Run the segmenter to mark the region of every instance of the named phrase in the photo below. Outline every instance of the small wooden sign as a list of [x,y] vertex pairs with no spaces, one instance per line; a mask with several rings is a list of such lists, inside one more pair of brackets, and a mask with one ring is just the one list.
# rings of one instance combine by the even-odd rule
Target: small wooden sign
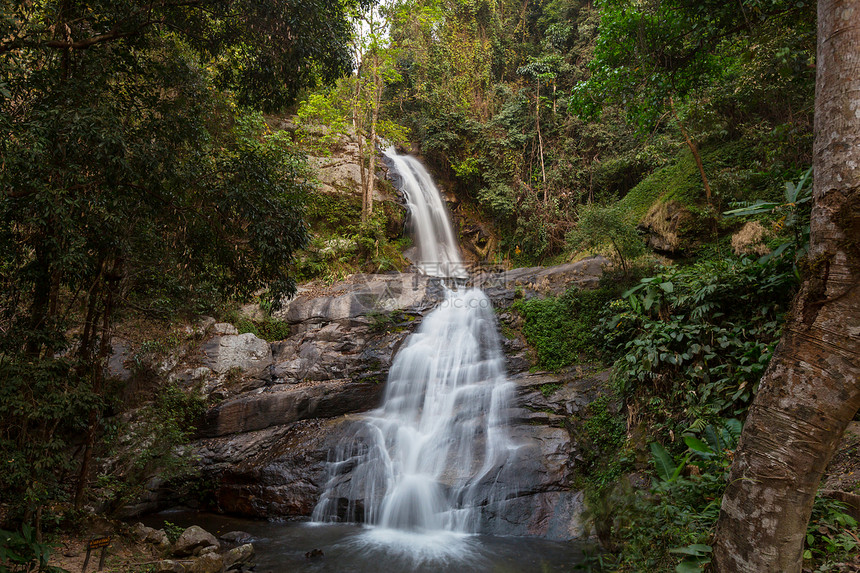
[[109,536],[91,539],[87,546],[87,550],[85,560],[82,569],[82,573],[85,573],[88,566],[92,550],[101,548],[101,553],[98,566],[98,572],[103,569],[107,548],[110,545],[111,537]]
[[96,538],[91,540],[89,543],[89,549],[96,549],[106,547],[110,544],[111,539],[110,535],[106,537]]

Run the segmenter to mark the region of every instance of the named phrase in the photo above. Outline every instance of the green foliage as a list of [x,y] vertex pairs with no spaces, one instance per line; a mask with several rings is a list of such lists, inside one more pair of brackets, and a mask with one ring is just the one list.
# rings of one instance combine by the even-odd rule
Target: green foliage
[[322,279],[328,281],[338,280],[357,271],[375,272],[404,269],[408,264],[402,256],[402,252],[408,245],[408,239],[401,238],[403,217],[402,209],[388,201],[379,204],[367,222],[361,223],[361,199],[354,194],[319,194],[315,195],[308,202],[307,218],[314,234],[308,246],[299,254],[297,264],[297,276],[303,280]]
[[605,488],[602,497],[589,496],[590,512],[603,544],[613,549],[614,557],[604,556],[604,561],[611,561],[615,571],[666,571],[674,569],[679,572],[700,571],[710,560],[709,538],[719,513],[719,505],[731,461],[731,452],[736,446],[741,424],[736,420],[723,420],[700,430],[688,430],[683,437],[687,447],[679,457],[655,441],[650,446],[656,474],[649,491],[633,490],[621,483],[612,488]]
[[96,435],[110,397],[103,375],[116,316],[133,311],[163,317],[213,310],[229,298],[247,299],[263,288],[272,308],[296,288],[291,276],[294,252],[307,241],[301,206],[309,186],[305,161],[284,133],[272,133],[255,106],[273,110],[293,101],[298,92],[352,68],[345,47],[350,35],[346,12],[361,2],[206,0],[198,2],[49,2],[9,2],[0,21],[0,125],[7,136],[0,141],[0,368],[0,391],[4,396],[0,443],[9,471],[0,472],[0,494],[17,512],[31,513],[50,501],[65,501],[77,475],[87,476],[92,468],[80,467],[103,444],[86,442],[75,460],[69,444]]
[[582,362],[597,358],[597,343],[593,331],[598,314],[612,293],[609,289],[583,290],[572,288],[560,297],[548,297],[543,299],[517,300],[512,307],[526,318],[522,331],[528,341],[536,350],[540,366],[549,370],[557,370],[578,361]]
[[37,530],[25,523],[22,527],[21,532],[0,531],[0,573],[27,573],[31,572],[46,573],[68,573],[65,569],[48,565],[51,552],[54,547],[50,544],[43,543],[37,539]]
[[540,386],[540,391],[543,396],[548,398],[563,386],[559,383],[548,383]]
[[170,543],[174,543],[178,540],[181,535],[186,529],[181,526],[177,525],[169,521],[165,521],[163,525],[164,530]]
[[[777,92],[766,82],[781,74],[783,87],[808,90],[810,72],[802,65],[810,59],[814,45],[809,36],[814,33],[814,12],[810,4],[781,1],[744,0],[739,6],[711,1],[695,3],[646,1],[633,6],[620,0],[609,0],[601,4],[601,24],[593,59],[590,63],[591,78],[577,85],[570,104],[579,113],[595,113],[608,103],[624,103],[634,121],[645,127],[653,128],[662,118],[671,97],[682,100],[695,96],[712,85],[726,84],[745,91],[746,99],[741,105],[752,106],[768,101],[776,102]],[[792,29],[795,39],[774,37],[781,26]],[[760,57],[757,67],[748,65],[751,57]]]
[[594,250],[602,248],[611,249],[615,260],[620,263],[625,273],[628,272],[630,262],[645,251],[645,246],[634,225],[625,220],[622,212],[615,208],[590,204],[579,207],[579,217],[576,229],[567,235],[567,243],[577,250],[586,249]]
[[66,501],[70,496],[69,478],[77,465],[73,457],[73,444],[85,430],[89,409],[102,403],[102,399],[74,368],[74,362],[63,358],[33,361],[0,352],[0,457],[2,464],[0,475],[0,498],[9,506],[12,518],[22,518],[33,514],[50,501]]
[[349,111],[342,106],[347,95],[344,88],[349,87],[344,84],[325,92],[318,92],[310,94],[307,99],[301,102],[296,115],[296,119],[299,126],[297,137],[303,148],[323,156],[329,156],[347,131]]
[[601,395],[588,406],[588,415],[582,425],[583,433],[575,438],[583,457],[583,478],[585,476],[587,503],[598,505],[609,489],[615,486],[624,471],[632,469],[632,458],[625,448],[627,429],[626,419],[620,410],[617,396],[607,393]]
[[860,545],[858,541],[858,522],[848,513],[844,504],[820,495],[816,497],[811,518],[807,528],[806,545],[803,556],[805,563],[813,562],[816,573],[828,571],[840,571],[840,565],[846,562],[851,556],[856,554]]
[[289,323],[271,317],[267,317],[261,320],[252,320],[245,318],[237,320],[235,324],[240,334],[251,333],[260,338],[269,342],[275,342],[283,340],[289,337],[290,333]]
[[106,471],[98,476],[96,484],[101,489],[101,495],[115,507],[123,503],[128,503],[141,493],[147,480],[156,473],[164,480],[175,480],[193,475],[191,455],[181,447],[193,437],[206,410],[206,406],[202,398],[194,391],[184,391],[171,382],[161,388],[153,402],[143,407],[129,423],[116,419],[105,420],[105,442],[108,449],[103,466]]
[[699,262],[691,266],[666,269],[656,276],[647,278],[624,294],[628,305],[618,304],[603,313],[598,331],[605,334],[606,350],[621,358],[615,364],[615,379],[624,395],[653,392],[678,409],[676,413],[689,421],[710,420],[717,416],[735,416],[744,412],[770,359],[796,280],[788,268],[789,262],[776,258],[762,265],[748,259]]
[[[812,173],[812,168],[808,168],[799,179],[796,184],[792,182],[785,182],[784,203],[760,200],[723,213],[730,217],[753,216],[767,214],[778,219],[776,224],[780,229],[784,228],[793,234],[792,240],[786,241],[777,246],[772,252],[762,258],[762,262],[781,255],[786,249],[793,248],[795,261],[800,259],[807,253],[809,240],[809,207],[800,207],[812,200],[812,183],[810,177]],[[805,186],[809,180],[809,187]]]

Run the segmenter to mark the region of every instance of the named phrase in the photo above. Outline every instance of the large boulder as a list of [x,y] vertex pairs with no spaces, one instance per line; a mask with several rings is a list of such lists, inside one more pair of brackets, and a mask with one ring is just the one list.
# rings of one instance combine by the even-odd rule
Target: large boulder
[[613,264],[605,257],[597,256],[570,263],[548,267],[519,268],[499,273],[484,273],[473,276],[470,282],[475,286],[482,288],[497,308],[505,308],[511,305],[515,299],[521,297],[527,300],[534,297],[557,296],[574,286],[585,289],[596,288],[604,271]]
[[185,530],[175,542],[173,551],[174,555],[181,557],[199,553],[202,549],[210,547],[219,548],[220,544],[215,536],[198,526],[194,525]]
[[224,565],[222,556],[217,553],[206,553],[195,559],[187,570],[188,573],[222,573],[224,570]]
[[272,354],[270,344],[251,333],[216,336],[203,345],[204,365],[217,374],[225,374],[234,369],[248,375],[263,377],[272,363]]
[[253,545],[249,543],[244,544],[229,550],[222,555],[224,569],[228,571],[232,569],[240,569],[244,566],[252,563],[255,556],[255,551]]
[[666,202],[659,202],[652,206],[637,228],[646,235],[648,247],[657,252],[670,256],[680,255],[685,247],[689,247],[690,234],[688,229],[695,219],[687,208],[677,201],[668,201]]
[[299,293],[295,298],[285,302],[275,316],[288,322],[299,330],[313,324],[349,321],[361,318],[366,323],[367,317],[397,311],[423,312],[432,307],[441,297],[440,281],[417,273],[393,273],[380,275],[354,275],[347,281],[325,288],[311,288]]
[[207,422],[201,432],[202,436],[213,437],[255,431],[274,426],[281,426],[309,418],[328,418],[352,412],[369,410],[377,406],[381,398],[383,386],[380,382],[345,379],[320,382],[273,386],[227,400],[208,412]]

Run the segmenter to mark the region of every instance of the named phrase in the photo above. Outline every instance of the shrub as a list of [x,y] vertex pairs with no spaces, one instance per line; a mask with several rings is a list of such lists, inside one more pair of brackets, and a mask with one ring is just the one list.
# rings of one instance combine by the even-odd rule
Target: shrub
[[551,370],[557,370],[578,361],[581,362],[598,358],[598,347],[593,330],[600,310],[612,296],[612,291],[605,288],[594,290],[582,290],[574,287],[560,297],[548,297],[544,299],[518,300],[512,307],[524,316],[525,320],[522,331],[528,341],[537,351],[539,366]]

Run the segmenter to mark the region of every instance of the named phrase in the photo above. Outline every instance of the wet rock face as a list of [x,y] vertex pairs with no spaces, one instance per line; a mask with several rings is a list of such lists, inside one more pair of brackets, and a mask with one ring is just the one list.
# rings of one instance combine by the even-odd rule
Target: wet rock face
[[[582,536],[584,529],[581,517],[583,506],[581,492],[571,491],[578,453],[566,425],[577,418],[599,393],[608,376],[605,372],[589,377],[582,377],[573,372],[565,374],[525,374],[512,378],[517,385],[517,404],[511,412],[513,437],[518,445],[513,463],[495,479],[511,486],[516,493],[513,499],[488,504],[481,513],[487,529],[501,535],[525,535],[546,537],[552,539],[569,539]],[[221,463],[227,463],[218,492],[219,507],[224,511],[253,517],[310,516],[328,477],[326,463],[331,453],[346,440],[354,437],[354,425],[359,418],[354,415],[323,420],[304,420],[274,432],[254,434],[260,442],[251,451],[234,448],[236,439],[220,438],[209,441],[210,463],[215,463],[215,451],[221,449]],[[347,480],[338,488],[344,495],[338,502],[345,510],[350,506],[362,509],[365,500],[348,498],[352,486]],[[554,388],[552,394],[545,391],[548,385]]]
[[341,441],[350,435],[349,429],[354,422],[349,416],[323,420],[318,419],[301,421],[264,436],[257,436],[257,447],[251,451],[235,450],[229,440],[212,441],[209,446],[213,452],[219,449],[227,455],[221,459],[224,467],[217,493],[219,507],[226,512],[255,517],[310,516],[327,478],[327,462],[329,455]]
[[611,262],[606,258],[598,256],[588,258],[577,262],[549,267],[520,268],[500,273],[485,273],[474,276],[470,282],[483,289],[496,308],[507,308],[518,298],[528,299],[550,295],[558,296],[564,293],[567,289],[575,286],[584,289],[592,289],[597,287],[604,270],[611,266]]
[[[327,464],[331,452],[351,436],[359,414],[380,405],[390,365],[399,348],[441,298],[445,290],[438,280],[415,274],[355,276],[349,281],[322,288],[305,288],[279,312],[278,317],[290,323],[290,338],[270,344],[250,334],[239,334],[227,324],[207,325],[199,351],[187,361],[173,365],[166,375],[188,389],[197,388],[213,403],[190,451],[206,480],[213,483],[219,511],[261,518],[310,516],[328,477]],[[517,495],[502,503],[487,503],[483,517],[497,533],[509,535],[540,535],[560,540],[580,535],[581,495],[571,490],[578,454],[570,429],[596,395],[606,376],[589,377],[576,372],[558,374],[528,373],[533,364],[529,347],[517,332],[517,315],[505,309],[516,299],[558,294],[575,284],[585,288],[596,285],[606,261],[596,258],[558,267],[522,269],[474,278],[485,289],[498,309],[509,376],[517,384],[517,401],[510,413],[513,434],[518,443],[516,469],[498,476],[512,485]],[[128,510],[132,512],[166,507],[171,500],[158,498]],[[361,507],[363,503],[344,494],[339,503]],[[153,487],[153,497],[168,489]]]

